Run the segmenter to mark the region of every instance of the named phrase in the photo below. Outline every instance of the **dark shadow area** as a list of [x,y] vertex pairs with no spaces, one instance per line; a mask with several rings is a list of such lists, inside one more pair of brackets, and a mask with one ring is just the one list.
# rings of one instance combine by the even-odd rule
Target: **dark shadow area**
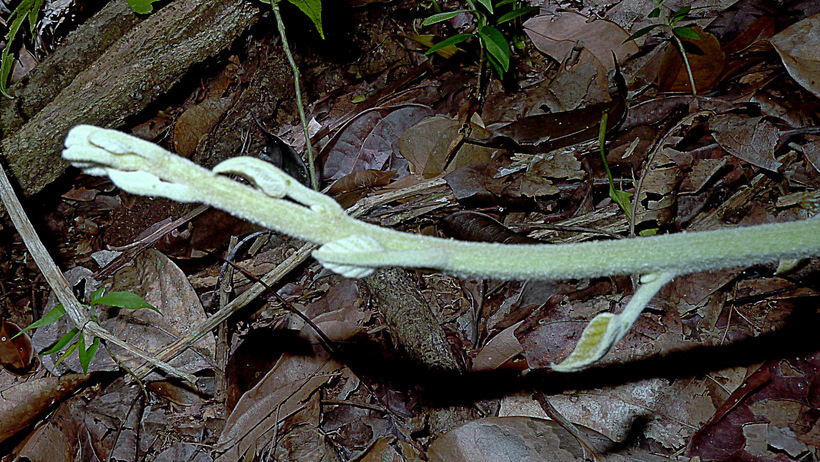
[[652,378],[677,379],[702,375],[706,373],[731,367],[745,366],[764,361],[795,357],[820,351],[820,337],[816,334],[820,323],[816,297],[803,300],[781,330],[731,344],[716,346],[698,346],[685,351],[677,351],[627,363],[595,367],[575,373],[560,373],[549,370],[535,370],[523,375],[517,371],[497,371],[460,375],[453,373],[431,371],[419,365],[400,358],[381,355],[382,346],[371,343],[346,344],[339,358],[361,376],[376,380],[388,379],[398,388],[416,388],[426,400],[434,404],[448,405],[473,403],[479,400],[498,398],[517,391],[536,388],[547,394],[555,394],[570,390],[586,390],[603,388]]

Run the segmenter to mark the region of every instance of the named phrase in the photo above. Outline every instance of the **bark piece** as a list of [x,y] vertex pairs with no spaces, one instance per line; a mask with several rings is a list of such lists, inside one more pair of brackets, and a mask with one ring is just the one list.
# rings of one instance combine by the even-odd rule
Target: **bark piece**
[[459,365],[446,339],[444,332],[412,279],[405,270],[397,268],[381,269],[364,280],[370,291],[372,298],[378,309],[385,319],[394,342],[412,359],[435,371],[459,372]]
[[0,121],[3,138],[7,138],[20,128],[40,111],[59,94],[62,89],[68,86],[75,77],[102,55],[104,51],[138,23],[142,20],[130,7],[125,0],[114,0],[105,5],[101,10],[68,35],[59,48],[40,63],[22,80],[10,88],[10,94],[15,98],[13,102],[5,101],[0,112]]

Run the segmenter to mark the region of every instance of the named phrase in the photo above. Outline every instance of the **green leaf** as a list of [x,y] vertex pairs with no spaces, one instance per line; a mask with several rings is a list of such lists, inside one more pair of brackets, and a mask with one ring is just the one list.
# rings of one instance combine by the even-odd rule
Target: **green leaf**
[[678,20],[683,18],[686,17],[691,10],[692,9],[691,5],[686,5],[681,8],[672,14],[671,18],[674,20]]
[[55,363],[54,367],[58,366],[64,360],[72,354],[78,348],[79,342],[76,342],[69,347],[60,357]]
[[73,328],[60,339],[54,346],[49,349],[45,351],[40,353],[40,355],[47,355],[55,353],[63,349],[70,341],[74,339],[79,332],[79,328]]
[[425,55],[429,55],[449,46],[457,44],[466,41],[474,36],[471,34],[459,34],[448,38],[434,45],[425,52]]
[[92,303],[96,306],[96,305],[102,304],[127,309],[137,310],[138,309],[150,309],[160,314],[161,314],[159,310],[150,304],[141,297],[131,292],[115,292],[104,295]]
[[140,14],[149,14],[153,12],[153,8],[152,4],[159,0],[126,0],[128,4],[135,13]]
[[28,12],[28,19],[31,32],[33,36],[35,33],[35,28],[39,12],[45,0],[34,0],[30,10]]
[[6,23],[10,22],[9,31],[6,35],[7,42],[2,54],[2,59],[0,59],[0,92],[7,97],[12,98],[6,91],[9,78],[13,67],[14,59],[10,54],[10,48],[12,43],[24,21],[30,13],[29,9],[33,4],[33,0],[24,0],[13,10]]
[[23,329],[12,338],[14,338],[31,329],[37,328],[51,324],[57,321],[66,314],[66,311],[62,304],[58,304],[48,313],[40,319],[34,322],[28,326]]
[[487,52],[497,60],[505,72],[509,70],[511,50],[507,41],[503,34],[497,29],[491,26],[483,26],[478,32],[480,38]]
[[675,277],[675,273],[665,272],[644,274],[641,278],[641,284],[635,292],[628,303],[618,315],[610,313],[603,313],[596,316],[585,329],[573,352],[560,364],[553,364],[552,368],[557,371],[566,372],[581,370],[587,367],[601,358],[628,332],[652,298],[661,288]]
[[9,45],[7,44],[6,48],[2,54],[2,58],[0,61],[0,91],[4,96],[8,98],[12,98],[12,96],[6,91],[7,87],[7,83],[9,79],[11,72],[14,60],[8,53]]
[[106,288],[100,288],[92,293],[92,306],[96,305],[96,302],[104,295],[105,289]]
[[491,0],[478,0],[478,2],[482,5],[488,10],[490,14],[494,14],[493,6]]
[[606,158],[605,145],[606,132],[608,119],[608,112],[603,111],[599,127],[599,146],[603,165],[608,178],[609,186],[609,196],[614,202],[620,206],[627,216],[627,217],[631,219],[631,207],[629,197],[630,199],[631,194],[617,189],[615,187],[613,177]]
[[517,18],[528,14],[539,9],[535,7],[524,7],[526,8],[515,9],[503,15],[497,20],[497,24],[501,24],[512,20]]
[[313,23],[323,40],[325,38],[322,25],[322,9],[321,0],[287,0],[293,5],[300,9]]
[[498,61],[493,57],[491,55],[487,55],[487,60],[499,76],[499,77],[503,79],[505,72]]
[[660,14],[661,11],[659,7],[656,7],[649,13],[647,17],[650,18],[657,18],[661,15]]
[[613,183],[610,183],[609,197],[622,209],[627,216],[628,219],[631,219],[631,205],[630,198],[632,194],[615,188]]
[[100,339],[96,336],[94,339],[91,346],[86,349],[85,346],[84,336],[80,334],[78,342],[79,348],[79,352],[78,352],[81,365],[84,373],[88,373],[88,368],[92,359],[93,359],[97,352],[100,343]]
[[611,313],[602,313],[593,318],[584,330],[575,348],[567,358],[559,364],[551,365],[554,370],[565,372],[576,371],[584,368],[603,357],[620,337],[624,328],[618,316]]
[[422,26],[427,26],[448,20],[462,13],[468,12],[470,10],[458,10],[456,11],[452,11],[434,14],[427,18],[422,22]]
[[495,8],[498,8],[502,6],[516,2],[518,0],[503,0],[499,2],[498,1],[495,5]]
[[699,35],[696,31],[688,27],[676,27],[671,30],[677,36],[683,38],[688,38],[694,40],[700,40],[701,37]]
[[623,44],[629,41],[634,40],[648,33],[652,30],[656,28],[662,26],[659,24],[654,24],[640,29],[625,40],[624,40]]

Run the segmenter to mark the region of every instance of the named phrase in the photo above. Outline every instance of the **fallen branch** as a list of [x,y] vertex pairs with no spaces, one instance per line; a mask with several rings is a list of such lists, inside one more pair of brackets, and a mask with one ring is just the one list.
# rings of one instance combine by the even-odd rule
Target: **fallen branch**
[[[14,225],[45,279],[66,311],[72,321],[81,331],[81,335],[100,338],[118,346],[150,363],[154,366],[176,376],[182,377],[192,383],[196,382],[196,377],[178,370],[172,366],[153,357],[133,347],[90,320],[86,309],[75,296],[68,282],[46,249],[33,227],[15,193],[9,181],[4,168],[0,164],[0,198],[5,206]],[[92,341],[86,340],[85,344],[90,345]]]

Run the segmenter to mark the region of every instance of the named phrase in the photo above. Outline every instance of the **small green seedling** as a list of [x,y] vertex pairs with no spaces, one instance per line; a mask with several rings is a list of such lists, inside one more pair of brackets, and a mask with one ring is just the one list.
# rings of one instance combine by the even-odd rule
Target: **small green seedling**
[[153,12],[153,3],[154,3],[160,0],[126,0],[128,4],[135,13],[140,14],[149,14]]
[[632,210],[630,202],[631,193],[626,192],[615,188],[614,180],[606,159],[605,146],[606,130],[608,119],[608,112],[603,112],[601,120],[599,135],[599,140],[600,152],[604,168],[608,178],[609,186],[609,197],[624,211],[627,216],[627,218],[631,220],[631,210]]
[[[130,310],[149,309],[161,314],[159,310],[147,302],[142,297],[130,292],[114,292],[106,295],[102,288],[92,293],[91,305],[85,305],[91,313],[91,320],[100,324],[95,312],[98,305],[106,305]],[[79,357],[84,373],[87,373],[89,364],[96,354],[99,347],[100,339],[94,337],[92,345],[86,347],[84,335],[79,335],[80,331],[76,326],[58,340],[56,344],[49,349],[39,354],[44,355],[53,354],[62,350],[73,340],[78,337],[77,342],[73,343],[63,354],[57,362],[57,365],[72,354],[75,350],[79,350]],[[62,304],[58,304],[41,319],[32,323],[14,336],[16,337],[29,330],[53,324],[66,315],[66,311]]]
[[[323,40],[325,39],[322,23],[322,9],[321,0],[288,0],[288,2],[300,9],[311,21],[314,25]],[[279,3],[282,0],[259,0],[263,3],[273,6],[273,2]]]
[[7,91],[7,86],[14,62],[14,58],[10,54],[12,44],[26,18],[29,24],[32,35],[35,34],[35,27],[40,10],[45,0],[23,0],[12,12],[7,21],[11,23],[9,30],[5,37],[7,41],[0,60],[0,92],[5,96],[11,98]]
[[626,39],[624,43],[628,41],[636,39],[659,27],[665,28],[671,33],[671,37],[681,53],[683,60],[689,79],[693,95],[697,94],[696,86],[689,61],[683,44],[679,38],[687,38],[695,40],[699,40],[700,36],[695,30],[688,26],[678,26],[679,21],[686,18],[691,11],[691,5],[686,5],[673,12],[669,11],[664,18],[660,17],[665,10],[661,8],[664,0],[655,0],[656,7],[646,16],[649,18],[658,18],[661,22],[644,27],[639,30]]
[[[429,55],[450,46],[456,45],[474,38],[478,40],[482,52],[481,59],[485,56],[501,78],[509,70],[511,53],[511,49],[509,41],[497,26],[520,18],[538,9],[537,8],[522,6],[518,0],[502,0],[498,1],[486,0],[467,0],[468,9],[436,13],[424,20],[421,25],[427,26],[449,20],[462,13],[471,13],[476,21],[476,25],[472,33],[461,33],[445,39],[428,49],[424,55]],[[509,11],[499,15],[500,11],[508,6],[512,6]],[[476,2],[480,4],[481,8],[476,7]]]

